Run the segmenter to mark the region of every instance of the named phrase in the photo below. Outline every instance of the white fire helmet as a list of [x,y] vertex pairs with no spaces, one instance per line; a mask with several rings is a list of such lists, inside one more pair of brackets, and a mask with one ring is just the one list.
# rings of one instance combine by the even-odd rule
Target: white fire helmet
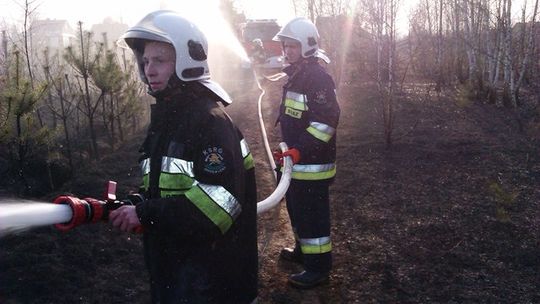
[[208,43],[205,36],[196,25],[184,17],[173,11],[167,10],[158,10],[147,15],[134,26],[130,28],[119,38],[118,43],[119,47],[125,47],[125,43],[132,50],[136,58],[141,78],[146,84],[147,80],[144,74],[144,63],[142,59],[144,51],[144,41],[147,40],[169,43],[174,47],[176,54],[176,74],[182,81],[198,81],[204,85],[221,99],[226,106],[232,102],[230,97],[220,85],[210,79],[210,73],[207,60],[208,48]]
[[303,58],[316,57],[323,59],[327,63],[331,62],[325,54],[323,50],[319,48],[319,44],[318,44],[320,37],[316,27],[309,19],[302,17],[298,17],[288,22],[273,38],[274,41],[282,41],[284,37],[295,40],[301,43],[301,53]]
[[259,45],[257,46],[263,47],[263,43],[261,39],[257,38],[252,41],[252,43],[255,45]]

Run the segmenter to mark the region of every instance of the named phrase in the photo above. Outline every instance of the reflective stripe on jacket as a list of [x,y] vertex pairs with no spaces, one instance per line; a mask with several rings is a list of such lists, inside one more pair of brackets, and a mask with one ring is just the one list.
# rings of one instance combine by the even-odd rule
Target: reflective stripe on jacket
[[[235,219],[241,211],[241,206],[236,198],[224,188],[218,185],[200,184],[194,177],[193,162],[166,156],[162,156],[161,171],[159,181],[160,197],[171,197],[180,195],[184,195],[219,228],[222,233],[225,233],[230,227]],[[150,163],[150,159],[146,159],[141,162],[141,167],[143,174],[143,187],[147,188],[148,175],[143,172],[149,172]]]
[[315,59],[308,59],[300,63],[291,65],[283,70],[289,75],[288,81],[284,86],[282,101],[278,121],[280,125],[283,139],[289,148],[297,148],[300,152],[300,162],[294,165],[292,178],[300,180],[319,180],[332,179],[336,173],[336,130],[339,121],[340,111],[336,96],[334,83],[330,76],[318,63]]

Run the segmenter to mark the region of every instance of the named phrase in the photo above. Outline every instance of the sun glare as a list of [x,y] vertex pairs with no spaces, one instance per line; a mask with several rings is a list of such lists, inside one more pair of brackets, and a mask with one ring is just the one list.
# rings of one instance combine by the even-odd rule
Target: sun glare
[[171,0],[162,2],[161,8],[166,9],[174,10],[187,17],[199,26],[206,35],[210,45],[210,57],[214,53],[218,53],[220,48],[226,47],[242,59],[247,60],[247,56],[242,46],[235,35],[236,29],[231,28],[231,26],[225,19],[219,8],[219,0],[182,1],[177,1]]

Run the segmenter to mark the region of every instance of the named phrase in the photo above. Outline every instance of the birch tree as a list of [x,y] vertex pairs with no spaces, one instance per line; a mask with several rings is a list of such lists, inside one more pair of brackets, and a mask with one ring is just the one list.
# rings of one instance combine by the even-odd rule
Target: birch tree
[[361,0],[359,9],[366,11],[368,20],[367,22],[373,38],[375,42],[376,50],[375,77],[378,89],[382,110],[382,114],[384,129],[384,136],[387,147],[391,147],[394,123],[394,104],[396,97],[396,68],[397,64],[396,55],[396,16],[399,2],[395,0],[377,0],[373,1],[365,0]]
[[523,49],[523,57],[520,66],[519,71],[519,75],[516,83],[512,92],[512,104],[516,107],[518,104],[518,94],[523,82],[534,48],[536,40],[536,16],[537,16],[539,0],[535,0],[534,6],[531,19],[530,24],[527,32],[527,24],[525,14],[526,10],[526,6],[524,6],[523,10],[522,24],[524,25],[522,30],[525,44],[524,42],[525,47]]

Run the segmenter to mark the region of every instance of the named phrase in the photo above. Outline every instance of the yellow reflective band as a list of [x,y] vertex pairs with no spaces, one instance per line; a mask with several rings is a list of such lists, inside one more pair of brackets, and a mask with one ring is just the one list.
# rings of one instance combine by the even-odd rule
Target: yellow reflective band
[[159,189],[182,190],[188,190],[194,185],[195,181],[194,179],[190,177],[183,174],[172,174],[164,172],[161,172],[159,179]]
[[286,94],[285,99],[283,103],[285,107],[285,114],[294,118],[299,119],[302,117],[303,112],[308,110],[307,99],[306,95],[294,92],[288,91]]
[[237,218],[241,211],[241,206],[238,202],[236,198],[222,186],[218,185],[212,185],[199,183],[198,185],[210,198],[230,215],[233,219]]
[[308,107],[306,103],[300,102],[290,99],[286,99],[284,103],[285,107],[290,108],[301,111],[307,111],[308,109]]
[[307,129],[306,128],[307,132],[314,136],[316,138],[324,142],[328,142],[331,138],[332,136],[322,132],[315,128],[311,126],[310,125]]
[[144,191],[148,191],[149,187],[149,182],[150,162],[150,158],[145,158],[147,159],[143,159],[140,163],[140,165],[142,176],[142,189],[144,189]]
[[241,149],[243,160],[244,158],[244,168],[247,170],[254,168],[254,160],[246,140],[244,139],[243,138],[240,142]]
[[307,172],[293,172],[292,175],[292,179],[301,180],[320,180],[329,179],[334,177],[336,173],[335,167],[332,171],[324,172],[311,173]]
[[186,191],[184,190],[160,190],[160,197],[165,198],[179,196],[185,194]]
[[227,232],[232,225],[234,220],[239,214],[241,211],[241,207],[237,200],[224,188],[221,186],[213,185],[199,184],[185,192],[185,196],[204,214],[218,227],[223,234]]
[[319,238],[301,239],[300,240],[301,250],[303,254],[319,254],[331,252],[332,248],[330,237],[323,237]]
[[[292,178],[298,180],[320,180],[329,179],[335,176],[336,172],[336,166],[333,162],[329,164],[315,164],[311,165],[297,164],[293,166]],[[280,170],[283,171],[283,168]]]
[[143,178],[143,185],[142,187],[146,192],[149,188],[149,174],[144,174],[142,180]]
[[302,111],[308,111],[307,99],[306,95],[290,91],[286,91],[285,99],[283,103],[286,108],[286,114],[293,117],[297,118],[301,118]]
[[244,159],[244,167],[246,170],[250,170],[250,169],[254,168],[254,160],[252,155],[251,153],[246,157]]
[[306,130],[316,138],[324,142],[328,142],[332,137],[335,133],[335,128],[325,124],[316,122],[311,122],[309,127]]

